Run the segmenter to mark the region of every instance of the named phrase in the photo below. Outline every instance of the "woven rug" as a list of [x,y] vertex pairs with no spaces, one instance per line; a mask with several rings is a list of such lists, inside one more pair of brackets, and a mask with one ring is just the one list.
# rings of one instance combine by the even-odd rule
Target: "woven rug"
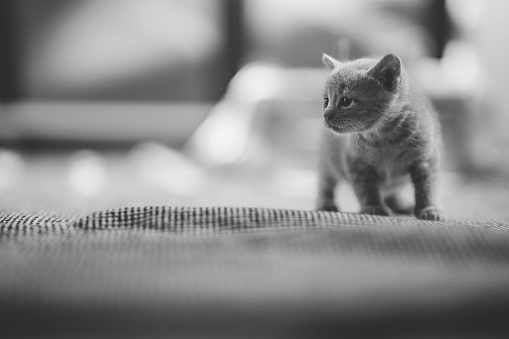
[[111,209],[73,218],[5,213],[0,216],[0,316],[3,332],[9,337],[141,337],[226,338],[367,337],[502,337],[508,333],[509,287],[509,224],[504,222],[424,222],[409,218],[387,218],[355,214],[238,207],[187,207],[145,206]]

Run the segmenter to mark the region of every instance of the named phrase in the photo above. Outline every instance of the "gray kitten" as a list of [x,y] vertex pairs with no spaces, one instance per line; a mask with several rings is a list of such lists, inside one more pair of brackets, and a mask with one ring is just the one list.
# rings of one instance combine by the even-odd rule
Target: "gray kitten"
[[393,54],[389,54],[380,59],[362,59],[346,62],[341,62],[324,54],[322,60],[332,71],[326,83],[324,94],[324,121],[325,125],[320,153],[319,174],[319,187],[317,203],[317,210],[338,211],[334,199],[334,192],[337,185],[345,180],[351,183],[361,205],[361,213],[388,216],[390,209],[398,213],[412,212],[412,207],[410,203],[403,201],[400,192],[404,185],[413,183],[415,194],[415,204],[413,211],[418,219],[444,220],[444,211],[436,205],[436,182],[441,136],[439,120],[429,100],[413,87],[400,59]]

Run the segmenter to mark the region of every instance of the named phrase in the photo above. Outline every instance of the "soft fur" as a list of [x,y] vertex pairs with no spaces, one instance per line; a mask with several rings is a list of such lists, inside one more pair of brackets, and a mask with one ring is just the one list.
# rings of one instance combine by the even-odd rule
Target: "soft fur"
[[412,212],[411,202],[404,202],[398,193],[405,184],[414,183],[415,203],[413,210],[417,218],[431,220],[444,220],[444,212],[438,206],[436,199],[436,181],[441,138],[439,121],[430,101],[413,87],[400,59],[391,53],[380,59],[361,59],[348,62],[340,62],[327,55],[323,55],[323,62],[333,71],[326,83],[324,94],[324,131],[320,154],[319,186],[317,204],[317,209],[337,211],[334,194],[335,189],[339,182],[349,181],[352,185],[361,205],[361,213],[373,214],[386,216],[390,214],[389,208],[398,213]]

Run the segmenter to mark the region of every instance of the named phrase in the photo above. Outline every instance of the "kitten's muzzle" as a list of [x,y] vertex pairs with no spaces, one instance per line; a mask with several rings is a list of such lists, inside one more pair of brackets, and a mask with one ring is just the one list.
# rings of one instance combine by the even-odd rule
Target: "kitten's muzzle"
[[334,110],[327,110],[324,114],[324,125],[328,128],[332,130],[337,133],[342,133],[342,132],[337,126],[334,122],[334,120],[336,113]]
[[324,118],[326,122],[330,123],[334,117],[334,112],[331,110],[326,110],[324,114]]
[[333,110],[326,110],[324,114],[324,122],[327,127],[330,127],[333,120],[335,114]]

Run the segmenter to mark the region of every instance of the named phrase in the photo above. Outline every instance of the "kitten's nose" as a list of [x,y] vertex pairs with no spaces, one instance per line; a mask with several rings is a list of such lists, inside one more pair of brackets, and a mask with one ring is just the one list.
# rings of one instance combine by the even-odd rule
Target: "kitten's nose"
[[334,115],[334,112],[331,110],[327,110],[324,114],[324,119],[328,122],[330,122],[330,119],[331,121]]

